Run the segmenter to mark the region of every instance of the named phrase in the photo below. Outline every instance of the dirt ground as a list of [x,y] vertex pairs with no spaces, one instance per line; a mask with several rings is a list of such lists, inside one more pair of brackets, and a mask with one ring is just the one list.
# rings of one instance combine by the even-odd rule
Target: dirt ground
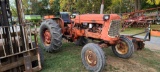
[[106,64],[110,65],[108,67],[110,68],[107,68],[108,72],[159,72],[157,70],[151,67],[145,66],[147,65],[141,64],[141,63],[136,61],[131,58],[132,59],[126,59],[128,60],[124,59],[117,59],[113,57],[109,56],[108,59],[111,59],[107,61],[109,62]]

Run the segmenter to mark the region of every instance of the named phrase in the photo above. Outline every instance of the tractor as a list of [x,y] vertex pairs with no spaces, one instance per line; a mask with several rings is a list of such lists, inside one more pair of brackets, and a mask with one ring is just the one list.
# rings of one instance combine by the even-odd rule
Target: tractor
[[[10,7],[9,0],[1,0],[0,3],[0,72],[33,72],[40,71],[42,68],[41,63],[42,65],[43,58],[42,54],[43,55],[38,46],[37,33],[38,35],[37,30],[34,30],[30,28],[31,24],[26,24],[24,20],[24,16],[22,2],[21,0],[15,0],[17,11],[18,17],[18,21],[16,22],[14,22],[12,18],[12,14],[10,10]],[[30,32],[33,30],[34,32],[34,34]]]
[[[42,44],[42,45],[47,52],[56,52],[60,50],[62,45],[62,38],[64,38],[71,42],[73,42],[77,45],[84,46],[82,49],[81,54],[82,61],[84,65],[87,70],[97,72],[102,71],[105,66],[106,62],[106,58],[102,48],[107,48],[110,46],[112,47],[113,53],[117,56],[121,58],[130,58],[134,52],[135,48],[134,47],[135,45],[138,49],[143,48],[140,43],[144,44],[142,43],[144,42],[139,39],[128,36],[122,35],[120,35],[120,22],[121,20],[119,15],[115,14],[87,14],[77,15],[75,18],[73,23],[69,21],[65,21],[70,19],[70,18],[67,14],[65,18],[69,18],[67,19],[62,18],[64,17],[60,17],[64,14],[61,14],[59,18],[54,17],[49,19],[50,18],[45,19],[41,24],[40,29],[40,40]],[[93,41],[93,44],[92,42],[88,43],[89,41]]]
[[[81,55],[82,61],[87,70],[97,72],[102,71],[106,63],[106,58],[102,48],[111,46],[114,54],[119,57],[124,58],[130,58],[132,55],[134,51],[134,43],[126,36],[122,35],[121,36],[119,32],[120,30],[120,16],[116,14],[83,14],[81,15],[77,15],[74,21],[74,23],[70,22],[71,23],[66,22],[63,18],[48,18],[44,20],[41,24],[40,29],[40,40],[42,44],[42,45],[47,52],[56,52],[60,50],[62,45],[62,38],[64,38],[71,42],[73,42],[77,45],[86,45],[82,48]],[[88,43],[89,40],[94,40],[97,42],[92,43]]]

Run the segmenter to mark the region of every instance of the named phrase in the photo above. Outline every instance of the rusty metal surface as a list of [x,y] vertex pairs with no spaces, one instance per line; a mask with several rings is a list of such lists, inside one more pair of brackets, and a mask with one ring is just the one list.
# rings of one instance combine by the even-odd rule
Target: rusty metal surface
[[[25,34],[26,38],[27,40],[28,38],[28,42],[25,43],[31,46],[26,47],[28,48],[23,48],[21,42],[20,38],[19,40],[20,35],[18,34],[16,34],[16,35],[15,39],[16,37],[16,42],[14,42],[14,38],[11,36],[9,37],[13,40],[9,43],[13,44],[13,47],[9,50],[10,49],[6,48],[6,44],[3,36],[2,35],[1,33],[0,35],[1,37],[0,42],[1,46],[0,47],[0,59],[10,58],[10,57],[15,59],[12,60],[14,60],[18,58],[15,58],[13,57],[19,55],[26,53],[24,54],[28,55],[32,56],[33,55],[27,52],[31,52],[36,50],[36,56],[37,54],[36,58],[38,65],[36,69],[35,67],[35,71],[40,70],[41,70],[41,66],[40,59],[39,51],[36,49],[38,48],[37,45],[38,47],[37,43],[38,41],[36,35],[37,37],[37,33],[35,34],[34,35],[35,40],[32,40],[31,37],[31,33],[30,24],[29,27],[26,27],[30,30],[25,32],[27,33]],[[25,64],[23,63],[21,63],[19,60],[17,60],[18,63],[20,62],[21,64],[20,66],[19,64],[16,64],[13,66],[9,66],[13,63],[10,63],[10,65],[8,65],[8,68],[4,68],[1,70],[7,69],[5,70],[10,69],[18,70],[16,68],[21,66],[22,65],[23,65]],[[33,41],[36,42],[36,48],[35,46],[33,47],[32,41],[33,43]],[[24,62],[32,63],[31,62],[27,62],[30,60],[25,61],[27,60],[22,59],[24,60]],[[33,68],[31,68],[27,71],[30,72],[32,72],[29,70],[33,70]],[[16,47],[14,47],[14,45],[18,46],[18,48]],[[22,27],[26,28],[25,26]],[[32,61],[34,60],[32,59],[31,59]],[[6,67],[3,65],[2,65],[2,66]],[[34,29],[36,30],[36,28]],[[34,31],[36,32],[38,31]],[[13,62],[15,61],[11,61]]]
[[137,27],[144,28],[148,27],[148,24],[152,24],[159,21],[160,15],[160,9],[158,6],[157,8],[153,8],[142,10],[137,11],[129,13],[126,13],[122,14],[122,21],[123,19],[122,26],[122,31],[126,29],[124,28],[133,27]]
[[49,31],[50,30],[45,30],[44,33],[44,44],[47,46],[49,46],[51,41],[51,35]]
[[[12,68],[16,68],[18,66],[24,65],[24,58],[20,57],[22,58],[17,59],[19,60],[11,63],[10,63],[2,65],[2,63],[0,69],[1,72],[12,69]],[[37,60],[37,56],[32,56],[31,59],[32,61]]]
[[[160,38],[158,37],[151,36],[151,40],[150,41],[146,41],[144,42],[145,44],[145,48],[149,48],[150,50],[155,51],[160,50]],[[141,36],[139,35],[134,37],[142,38],[145,36]]]
[[128,52],[128,48],[129,48],[126,42],[122,41],[119,41],[116,45],[115,47],[117,52],[120,54],[126,54]]
[[28,72],[32,72],[32,67],[31,60],[29,55],[25,56],[24,55],[24,59],[25,71]]
[[97,63],[97,57],[95,53],[91,50],[87,50],[85,53],[85,59],[87,63],[91,66],[95,66]]
[[[13,24],[8,25],[9,22],[11,21],[12,24],[12,20],[10,20],[11,14],[10,15],[9,4],[9,0],[3,0],[0,2],[1,4],[1,9],[3,12],[1,13],[4,20],[3,24],[0,25],[0,72],[5,72],[3,71],[12,72],[20,72],[27,71],[25,72],[37,71],[41,70],[40,55],[39,56],[38,46],[37,32],[35,27],[34,33],[35,31],[34,36],[35,40],[32,39],[32,35],[31,24],[25,24],[24,21],[23,13],[22,2],[21,0],[14,0],[16,1],[16,5],[18,13],[19,23],[17,24],[11,25]],[[33,63],[33,61],[38,63],[37,64],[34,68],[32,67]],[[35,44],[33,47],[33,42],[35,42]],[[25,69],[26,67],[26,71]],[[7,11],[9,12],[6,12]]]
[[136,37],[127,36],[127,38],[133,42],[135,51],[138,50],[142,50],[143,49],[145,44],[143,40],[143,39]]

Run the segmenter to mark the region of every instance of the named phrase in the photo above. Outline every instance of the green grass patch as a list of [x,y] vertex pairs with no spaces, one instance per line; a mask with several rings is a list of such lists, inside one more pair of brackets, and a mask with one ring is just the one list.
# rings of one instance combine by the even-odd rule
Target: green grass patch
[[[135,34],[140,33],[145,31],[145,28],[127,28],[122,32],[119,33],[124,34]],[[151,29],[159,29],[160,31],[160,25],[151,25]],[[141,35],[146,35],[144,34],[143,34]]]
[[160,25],[151,25],[151,29],[156,29],[160,30]]
[[44,66],[41,72],[80,72],[84,71],[82,72],[86,71],[86,70],[83,65],[81,61],[81,55],[80,55],[82,47],[78,46],[76,46],[72,43],[63,43],[62,50],[60,52],[54,53],[50,53],[44,52],[45,60]]
[[119,32],[122,34],[136,34],[142,32],[146,31],[145,30],[145,28],[126,28],[123,32]]
[[[75,46],[74,43],[63,43],[63,45],[61,51],[56,53],[52,53],[44,52],[44,56],[45,60],[42,71],[40,72],[87,72],[87,71],[83,65],[81,59],[81,52],[82,46]],[[160,55],[160,51],[155,51],[157,52],[149,51],[151,50],[144,48],[146,49],[144,49],[140,51],[135,51],[133,55],[130,59],[147,67],[149,67],[155,69],[156,69],[157,72],[160,72],[160,56],[157,55]],[[105,53],[106,57],[110,56],[109,57],[109,58],[112,57],[111,59],[106,58],[107,62],[106,60],[107,63],[109,59],[110,62],[117,61],[115,62],[119,61],[122,62],[126,61],[125,64],[130,64],[127,59],[118,58],[118,57],[114,55],[111,48],[110,47],[108,48],[104,48],[103,50]],[[114,72],[115,71],[119,71],[120,68],[121,70],[121,67],[116,67],[113,65],[112,65],[105,63],[107,64],[104,70],[105,71],[110,71]]]

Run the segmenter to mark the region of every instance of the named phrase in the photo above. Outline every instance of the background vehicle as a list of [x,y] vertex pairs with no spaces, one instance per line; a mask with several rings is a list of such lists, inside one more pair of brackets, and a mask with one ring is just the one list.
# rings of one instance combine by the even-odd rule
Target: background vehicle
[[27,21],[24,21],[29,23],[30,22],[34,24],[39,25],[39,24],[41,20],[42,19],[40,15],[25,15],[25,20]]
[[[31,31],[30,24],[25,24],[24,19],[22,4],[21,0],[15,0],[17,9],[18,17],[18,22],[16,25],[12,20],[12,15],[10,10],[9,1],[10,0],[1,0],[0,3],[0,63],[1,67],[0,68],[0,72],[23,72],[21,71],[32,72],[39,71],[42,69],[41,64],[42,59],[42,55],[40,52],[39,47],[38,49],[37,37],[36,30],[34,36],[31,35]],[[34,40],[32,40],[32,37],[34,37]]]
[[126,13],[122,14],[122,21],[123,19],[122,26],[122,31],[126,29],[125,28],[131,27],[135,27],[144,28],[148,27],[149,24],[160,24],[159,21],[160,23],[160,17],[159,19],[160,15],[159,12],[160,14],[160,7],[156,7],[158,8],[153,8],[142,10],[134,11],[136,12]]

